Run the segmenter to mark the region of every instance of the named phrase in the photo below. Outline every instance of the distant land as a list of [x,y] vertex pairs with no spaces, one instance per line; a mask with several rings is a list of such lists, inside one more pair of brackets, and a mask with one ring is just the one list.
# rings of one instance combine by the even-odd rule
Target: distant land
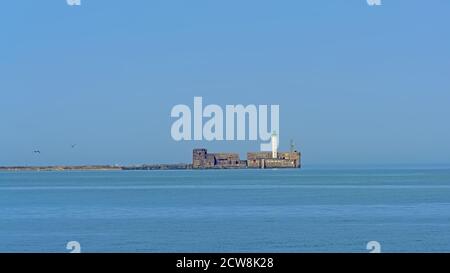
[[109,171],[132,170],[177,170],[200,169],[267,169],[290,168],[301,168],[301,153],[295,150],[292,145],[290,152],[278,152],[277,141],[277,136],[274,132],[272,136],[272,151],[268,152],[251,152],[247,153],[247,160],[241,160],[238,153],[208,153],[207,149],[202,148],[193,150],[192,155],[192,164],[183,163],[173,164],[148,164],[130,166],[108,165],[93,165],[71,166],[12,166],[0,167],[0,171]]
[[152,165],[126,166],[108,165],[96,165],[74,166],[18,166],[0,167],[0,171],[110,171],[133,170],[165,170],[188,169],[192,169],[192,164],[154,164]]

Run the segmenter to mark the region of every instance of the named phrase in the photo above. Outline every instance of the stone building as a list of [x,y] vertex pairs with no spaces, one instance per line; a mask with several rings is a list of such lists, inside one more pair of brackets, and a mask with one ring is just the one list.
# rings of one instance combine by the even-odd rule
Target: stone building
[[276,158],[273,158],[273,152],[251,152],[247,154],[247,167],[250,168],[301,168],[301,154],[296,151],[291,152],[279,152],[276,154]]
[[247,154],[247,167],[250,168],[301,168],[301,154],[294,149],[293,141],[291,141],[291,152],[278,152],[278,137],[276,132],[273,132],[271,140],[272,140],[272,152],[252,152]]
[[244,168],[301,168],[301,155],[298,151],[288,152],[277,152],[277,158],[273,158],[273,152],[249,152],[247,155],[247,160],[240,160],[239,155],[235,153],[218,153],[208,154],[207,149],[193,149],[193,156],[192,169],[221,169]]
[[205,169],[214,168],[218,169],[237,168],[246,168],[248,163],[244,160],[240,160],[238,153],[217,153],[209,154],[206,149],[193,149],[193,159],[192,168],[197,169]]

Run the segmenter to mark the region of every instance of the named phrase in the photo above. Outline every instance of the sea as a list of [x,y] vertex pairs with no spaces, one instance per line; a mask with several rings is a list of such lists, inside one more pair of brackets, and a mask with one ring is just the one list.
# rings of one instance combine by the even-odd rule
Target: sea
[[335,253],[368,253],[368,242],[377,242],[380,252],[450,252],[450,170],[444,169],[290,169],[286,170],[204,170],[162,171],[78,171],[56,172],[0,172],[0,252],[24,252],[65,253],[75,249],[68,247],[68,242],[76,242],[78,251],[107,253],[116,252],[171,253],[175,252],[202,253],[207,252],[236,253],[260,252],[289,253],[318,252]]

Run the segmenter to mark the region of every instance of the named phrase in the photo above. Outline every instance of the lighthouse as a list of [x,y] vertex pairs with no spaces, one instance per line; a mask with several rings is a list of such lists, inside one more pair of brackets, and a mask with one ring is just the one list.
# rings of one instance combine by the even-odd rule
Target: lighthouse
[[274,131],[271,137],[272,149],[272,157],[273,159],[277,159],[278,157],[277,153],[278,149],[278,137],[276,131]]

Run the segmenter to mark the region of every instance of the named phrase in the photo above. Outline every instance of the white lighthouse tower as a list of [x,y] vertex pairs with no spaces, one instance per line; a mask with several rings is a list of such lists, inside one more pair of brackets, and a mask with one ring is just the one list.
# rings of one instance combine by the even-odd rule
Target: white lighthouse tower
[[273,159],[277,159],[278,157],[278,136],[276,132],[277,131],[274,131],[271,137],[272,149],[272,157]]

